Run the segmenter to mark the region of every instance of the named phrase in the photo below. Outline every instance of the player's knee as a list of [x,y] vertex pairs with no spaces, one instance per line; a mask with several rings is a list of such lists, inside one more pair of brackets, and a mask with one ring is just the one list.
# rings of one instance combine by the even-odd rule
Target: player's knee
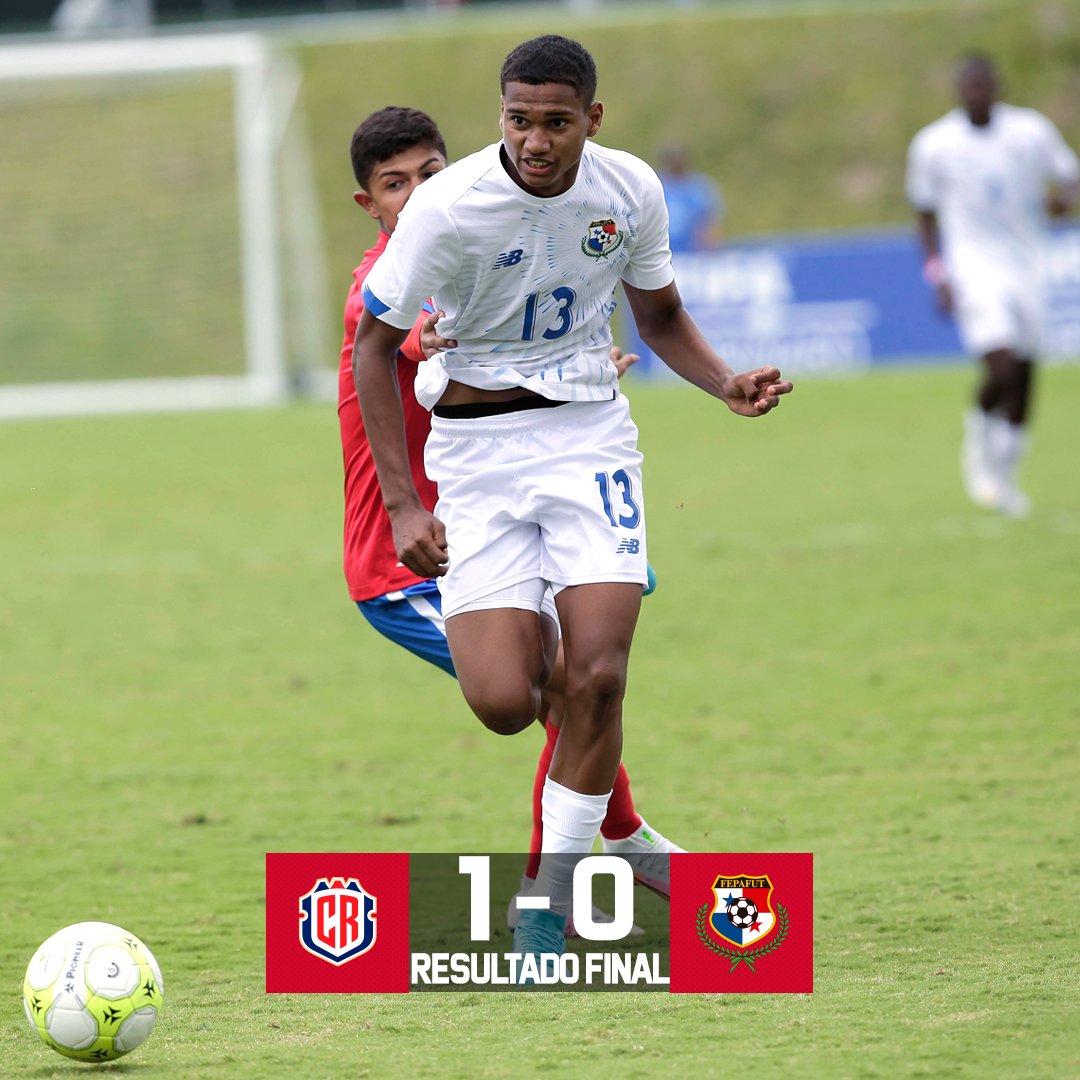
[[1003,381],[1003,388],[1001,396],[1001,407],[1007,420],[1013,424],[1019,424],[1024,421],[1027,408],[1029,393],[1030,371],[1029,364],[1016,363]]
[[1010,384],[1009,376],[1003,371],[994,371],[987,374],[983,386],[983,396],[995,408],[999,406],[1008,395]]
[[598,660],[589,665],[586,669],[568,676],[567,697],[573,697],[588,706],[588,712],[598,715],[605,715],[610,708],[620,703],[624,695],[626,686],[626,672],[625,665],[618,661]]
[[488,729],[500,735],[514,735],[530,725],[537,717],[540,707],[539,693],[531,688],[488,688],[467,696],[468,703],[475,714]]
[[1009,374],[1009,394],[1014,400],[1021,401],[1026,398],[1031,380],[1031,374],[1032,368],[1030,363],[1017,360]]
[[478,709],[474,707],[474,711],[486,728],[498,735],[508,736],[516,734],[523,730],[536,720],[537,711],[515,711]]

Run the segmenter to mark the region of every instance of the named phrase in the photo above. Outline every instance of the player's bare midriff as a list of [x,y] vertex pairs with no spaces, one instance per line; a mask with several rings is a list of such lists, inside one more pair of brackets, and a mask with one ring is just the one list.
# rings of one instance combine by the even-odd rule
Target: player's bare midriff
[[482,403],[492,403],[510,401],[525,398],[533,398],[541,396],[532,391],[519,387],[502,390],[486,390],[473,387],[451,380],[437,404],[443,406]]

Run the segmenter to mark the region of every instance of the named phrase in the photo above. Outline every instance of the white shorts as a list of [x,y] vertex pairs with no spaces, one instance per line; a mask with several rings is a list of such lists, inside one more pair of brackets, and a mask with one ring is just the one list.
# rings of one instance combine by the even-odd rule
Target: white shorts
[[606,402],[577,402],[475,419],[448,419],[434,416],[425,452],[425,468],[440,490],[435,513],[447,526],[448,572],[440,582],[444,617],[450,617],[509,587],[539,579],[557,592],[568,586],[601,582],[647,583],[645,516],[637,435],[625,396]]
[[954,288],[958,329],[965,349],[974,356],[984,356],[991,352],[1007,349],[1027,357],[1034,357],[1038,352],[1043,334],[1044,304],[1042,289],[1037,285],[1021,282],[974,280],[970,282],[958,282]]

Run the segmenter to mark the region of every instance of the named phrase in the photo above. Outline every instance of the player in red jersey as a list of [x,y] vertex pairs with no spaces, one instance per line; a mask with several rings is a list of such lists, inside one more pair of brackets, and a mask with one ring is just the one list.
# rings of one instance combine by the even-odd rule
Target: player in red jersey
[[[344,569],[351,599],[377,631],[450,674],[455,675],[443,624],[438,580],[418,577],[398,560],[356,394],[352,370],[354,336],[363,307],[361,292],[364,280],[384,250],[400,212],[417,186],[447,164],[445,143],[433,120],[418,110],[389,106],[369,116],[352,135],[351,154],[354,174],[361,189],[354,194],[355,202],[379,224],[379,237],[354,272],[354,280],[345,307],[345,328],[339,376],[339,415],[345,475]],[[668,854],[682,850],[648,826],[636,811],[626,770],[620,765],[601,832],[605,853],[627,856],[639,881],[665,896],[669,893]],[[430,427],[430,413],[417,402],[413,386],[416,365],[425,358],[424,345],[436,342],[433,311],[429,303],[398,352],[397,370],[413,482],[426,508],[433,511],[438,493],[423,469],[423,449]],[[547,738],[538,762],[533,794],[533,827],[526,878],[534,879],[539,862],[542,831],[541,796],[559,731],[557,724],[545,723]],[[553,603],[549,606],[554,640],[558,636]],[[510,925],[516,920],[516,906],[511,905]]]

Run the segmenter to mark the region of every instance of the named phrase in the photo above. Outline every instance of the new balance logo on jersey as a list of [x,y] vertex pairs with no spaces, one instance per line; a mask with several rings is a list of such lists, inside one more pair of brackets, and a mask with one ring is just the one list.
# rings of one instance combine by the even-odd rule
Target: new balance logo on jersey
[[492,269],[498,269],[519,264],[522,260],[524,253],[522,249],[515,249],[510,251],[499,254],[493,264]]
[[616,554],[622,553],[635,555],[640,552],[640,540],[632,538],[624,538],[616,549]]

